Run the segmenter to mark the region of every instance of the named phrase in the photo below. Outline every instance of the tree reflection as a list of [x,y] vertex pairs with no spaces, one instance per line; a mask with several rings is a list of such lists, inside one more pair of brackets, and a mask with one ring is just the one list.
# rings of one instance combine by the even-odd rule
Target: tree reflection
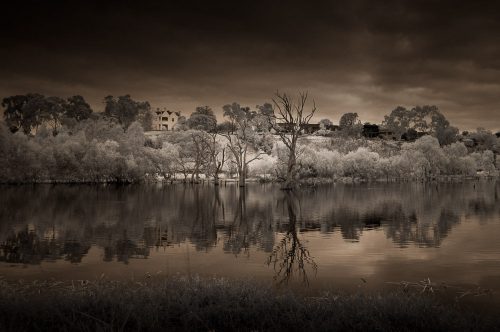
[[228,228],[227,233],[227,237],[224,243],[224,251],[232,253],[236,255],[243,252],[248,254],[248,250],[250,246],[248,229],[247,220],[246,194],[247,188],[245,187],[240,187],[239,192],[238,199],[232,223]]
[[305,284],[309,284],[306,268],[308,264],[316,273],[317,269],[317,265],[311,256],[309,251],[303,244],[298,236],[297,223],[297,207],[301,204],[291,191],[284,192],[284,202],[286,205],[288,213],[288,227],[282,239],[274,248],[267,260],[268,265],[273,265],[276,274],[274,278],[279,284],[288,283],[293,276],[296,271]]
[[63,258],[72,263],[79,263],[88,252],[90,248],[90,244],[84,240],[62,240],[54,237],[46,238],[38,236],[35,230],[27,227],[8,236],[4,242],[0,245],[0,261],[11,263],[32,264],[36,265],[44,261],[54,261]]
[[328,234],[338,231],[344,241],[355,242],[362,241],[363,233],[378,229],[396,246],[436,247],[441,245],[460,222],[470,218],[485,223],[500,216],[499,182],[459,183],[439,184],[439,189],[421,184],[348,185],[318,186],[313,190],[302,190],[286,196],[277,186],[250,185],[240,190],[237,186],[220,187],[197,185],[145,186],[32,186],[6,187],[0,190],[0,251],[0,261],[13,263],[38,264],[44,261],[63,260],[78,264],[84,259],[92,244],[102,250],[104,262],[117,261],[126,263],[135,258],[148,258],[150,248],[161,249],[187,242],[199,251],[208,251],[219,245],[226,253],[250,255],[250,250],[272,253],[269,264],[274,264],[281,278],[289,273],[290,263],[309,267],[309,254],[297,237],[297,232],[308,230]]
[[131,258],[145,258],[149,257],[150,251],[149,246],[143,246],[139,245],[128,236],[126,231],[123,231],[122,236],[113,243],[109,237],[108,245],[104,247],[104,256],[103,260],[109,262],[113,260],[114,256],[118,262],[123,262],[124,264],[128,264]]

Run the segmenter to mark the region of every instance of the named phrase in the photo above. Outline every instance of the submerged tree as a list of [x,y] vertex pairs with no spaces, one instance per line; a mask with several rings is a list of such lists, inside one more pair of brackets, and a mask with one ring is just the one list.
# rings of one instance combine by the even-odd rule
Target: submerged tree
[[219,185],[219,175],[222,171],[222,169],[227,160],[226,149],[218,140],[219,135],[216,131],[212,131],[203,136],[203,140],[201,141],[202,147],[205,152],[205,165],[204,170],[206,175],[212,177],[215,185]]
[[223,133],[222,136],[226,138],[228,142],[227,147],[233,156],[233,160],[236,166],[239,178],[239,186],[241,187],[245,186],[248,169],[248,165],[253,161],[259,159],[264,152],[260,152],[255,148],[256,138],[256,134],[252,123],[257,112],[251,111],[249,107],[242,107],[237,103],[233,103],[223,106],[224,116],[229,118],[232,126],[234,126],[237,130],[233,133]]
[[295,180],[297,173],[297,142],[304,130],[304,126],[308,124],[316,110],[315,102],[309,112],[305,111],[308,93],[300,93],[296,102],[290,96],[285,93],[281,94],[278,91],[273,101],[275,108],[274,112],[270,114],[268,118],[270,126],[277,133],[287,149],[287,163],[285,180],[282,189],[288,190],[293,188],[295,184]]

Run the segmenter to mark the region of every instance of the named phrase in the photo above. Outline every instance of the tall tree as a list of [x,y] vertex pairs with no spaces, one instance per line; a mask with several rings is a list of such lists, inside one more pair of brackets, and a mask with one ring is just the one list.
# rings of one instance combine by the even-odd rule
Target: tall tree
[[432,135],[438,138],[440,144],[443,145],[449,144],[455,142],[458,134],[458,129],[450,125],[449,121],[445,117],[439,110],[437,106],[431,105],[425,105],[423,106],[416,106],[409,110],[403,107],[399,106],[388,115],[386,115],[383,124],[385,126],[399,136],[399,137],[410,130],[414,130],[418,133],[423,133]]
[[189,128],[193,129],[206,131],[206,132],[215,130],[217,123],[216,118],[212,110],[209,106],[201,106],[196,108],[195,112],[192,113],[187,121]]
[[65,117],[72,118],[78,121],[81,121],[89,118],[93,111],[90,106],[81,95],[77,95],[67,98],[67,102],[65,110]]
[[394,132],[397,137],[401,137],[405,133],[411,128],[410,122],[412,121],[412,116],[410,111],[404,107],[398,105],[390,114],[385,116],[382,124],[388,129]]
[[58,134],[58,129],[61,125],[61,120],[65,112],[66,106],[66,100],[58,97],[49,97],[45,99],[43,108],[41,116],[43,121],[47,123],[52,129],[52,132],[54,136]]
[[316,111],[316,107],[314,101],[310,111],[306,111],[305,109],[308,96],[307,92],[300,94],[295,102],[290,96],[285,93],[281,94],[278,91],[273,101],[275,108],[274,112],[268,116],[269,124],[279,136],[281,140],[287,148],[287,159],[286,177],[282,189],[290,190],[294,188],[297,171],[297,144],[298,138],[302,135],[305,125],[307,125]]
[[11,132],[15,132],[23,128],[23,124],[25,116],[23,109],[29,99],[29,95],[17,95],[3,98],[1,106],[5,108],[4,112],[4,116],[5,122]]
[[[253,161],[259,158],[264,153],[255,148],[256,134],[255,134],[253,121],[256,115],[256,111],[251,111],[249,107],[242,107],[237,103],[223,105],[224,116],[230,119],[231,126],[234,126],[237,130],[233,133],[225,133],[221,135],[226,138],[228,142],[227,146],[229,150],[234,158],[234,162],[236,166],[239,178],[239,186],[241,187],[245,186],[245,183],[249,164]],[[249,154],[253,151],[253,155]]]
[[218,141],[219,133],[216,131],[212,131],[201,137],[202,139],[201,143],[203,150],[207,152],[204,155],[206,159],[204,164],[205,166],[205,174],[212,177],[215,185],[219,185],[219,174],[221,173],[225,163],[227,161],[226,148]]
[[104,98],[105,107],[104,114],[108,117],[115,119],[125,130],[135,121],[139,121],[145,130],[149,130],[151,127],[151,121],[150,106],[149,102],[142,102],[133,100],[130,95],[120,96],[116,98],[110,95]]
[[9,126],[10,130],[14,132],[22,129],[25,134],[30,134],[32,130],[36,130],[44,121],[44,116],[43,112],[47,107],[46,98],[40,94],[30,94],[24,95],[18,95],[4,98],[1,105],[6,108],[4,112],[4,117],[8,126]]
[[254,121],[255,122],[256,130],[259,132],[267,132],[271,129],[269,125],[268,119],[271,114],[272,116],[273,110],[273,105],[269,103],[265,103],[261,106],[257,105],[257,114]]
[[341,132],[348,136],[359,137],[361,134],[363,129],[363,125],[362,125],[358,115],[357,113],[346,113],[341,116],[341,117],[339,121],[339,128]]
[[326,128],[330,126],[333,125],[332,121],[326,118],[319,120],[319,122],[320,128],[323,129],[328,129]]

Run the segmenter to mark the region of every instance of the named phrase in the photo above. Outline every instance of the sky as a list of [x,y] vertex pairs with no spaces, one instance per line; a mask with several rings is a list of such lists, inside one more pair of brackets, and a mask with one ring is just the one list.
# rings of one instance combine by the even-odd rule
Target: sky
[[363,122],[380,123],[385,115],[398,106],[436,105],[453,125],[465,130],[481,127],[495,131],[500,130],[500,4],[494,1],[380,1],[188,1],[81,1],[39,0],[35,1],[15,1],[2,5],[0,63],[0,97],[33,92],[64,97],[79,94],[84,96],[96,111],[103,110],[103,97],[129,94],[135,99],[149,101],[153,107],[165,107],[189,115],[197,106],[210,105],[221,120],[222,105],[235,102],[252,107],[271,101],[276,91],[297,95],[306,90],[318,109],[315,119],[330,118],[335,124],[345,112],[357,112]]

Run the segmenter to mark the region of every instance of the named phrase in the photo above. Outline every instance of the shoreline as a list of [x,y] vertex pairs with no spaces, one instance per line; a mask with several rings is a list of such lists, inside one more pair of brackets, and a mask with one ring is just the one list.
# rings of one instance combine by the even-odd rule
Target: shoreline
[[[367,179],[353,178],[349,177],[335,178],[315,177],[299,179],[296,184],[305,186],[312,185],[342,183],[393,183],[416,182],[429,183],[436,182],[441,183],[445,182],[466,181],[495,180],[499,178],[499,175],[478,175],[474,176],[450,175],[443,175],[430,178],[416,178],[412,177],[404,178],[389,178]],[[130,180],[123,181],[119,180],[85,181],[87,180],[50,180],[28,181],[18,181],[0,182],[0,185],[25,185],[48,184],[90,185],[103,184],[130,185],[128,184],[183,184],[196,185],[203,184],[216,185],[212,179],[199,179],[195,181],[180,179],[171,179],[167,180],[159,179],[147,179],[138,181]],[[284,182],[275,179],[257,178],[247,178],[245,184],[256,183],[269,183],[278,184]],[[237,178],[224,178],[218,180],[218,185],[233,184],[239,183]]]

